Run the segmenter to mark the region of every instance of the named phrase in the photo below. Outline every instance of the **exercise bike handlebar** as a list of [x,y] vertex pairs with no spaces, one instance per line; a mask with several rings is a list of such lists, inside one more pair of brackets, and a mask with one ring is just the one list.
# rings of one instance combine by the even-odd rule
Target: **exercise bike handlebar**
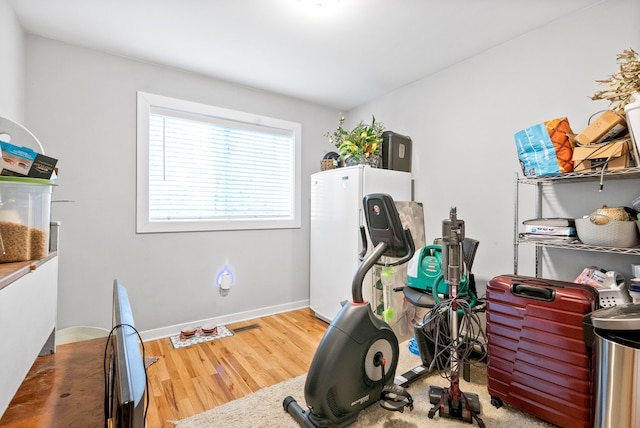
[[[389,244],[386,242],[379,242],[372,252],[362,261],[354,276],[352,283],[352,299],[354,303],[364,303],[362,289],[365,277],[368,271],[373,267],[389,248]],[[406,251],[406,255],[396,261],[387,263],[386,266],[396,266],[408,262],[413,256],[415,252],[415,245],[410,230],[406,229],[402,232],[406,235],[404,240],[407,246]]]
[[[397,257],[396,261],[386,263],[386,265],[393,266],[407,262],[414,256],[415,246],[410,230],[403,228],[396,206],[390,195],[381,193],[366,195],[363,200],[364,211],[371,241],[374,246],[373,251],[362,261],[353,278],[352,285],[352,297],[354,303],[364,303],[362,292],[363,282],[367,273],[379,260],[382,256]],[[366,240],[362,240],[365,247],[362,254],[366,253]]]
[[352,301],[355,303],[364,303],[362,289],[365,275],[375,264],[388,248],[388,244],[384,242],[380,242],[374,249],[370,254],[370,255],[363,260],[355,274],[352,281]]

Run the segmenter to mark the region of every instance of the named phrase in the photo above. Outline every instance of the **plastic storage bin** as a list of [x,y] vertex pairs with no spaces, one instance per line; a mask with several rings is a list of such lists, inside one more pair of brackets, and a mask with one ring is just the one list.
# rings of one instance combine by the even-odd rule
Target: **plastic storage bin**
[[48,180],[22,177],[6,176],[0,176],[0,263],[16,262],[41,259],[47,256],[49,252],[49,234],[51,199],[53,183]]
[[575,219],[576,229],[578,237],[582,243],[589,245],[611,247],[628,248],[637,246],[640,242],[639,230],[634,221],[621,221],[610,219],[602,215],[595,214],[584,218]]

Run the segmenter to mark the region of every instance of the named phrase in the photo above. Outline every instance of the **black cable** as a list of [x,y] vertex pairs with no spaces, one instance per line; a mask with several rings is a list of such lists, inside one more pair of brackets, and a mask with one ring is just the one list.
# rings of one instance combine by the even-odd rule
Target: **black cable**
[[[605,162],[601,165],[601,172],[600,176],[599,189],[600,193],[603,189],[604,173],[605,169],[616,151],[612,151],[611,155],[609,155]],[[582,164],[585,160],[589,160],[594,159],[598,152],[602,150],[607,148],[607,144],[603,144],[602,146],[597,149],[586,158],[581,160],[580,162],[574,165],[574,171],[577,166]],[[592,118],[597,114],[607,111],[608,110],[601,110],[592,114],[588,119],[587,125],[590,125]],[[612,112],[624,120],[626,118],[617,112]],[[617,141],[618,144],[626,140]]]
[[[574,169],[578,166],[582,164],[587,160],[598,159],[597,155],[602,152],[606,150],[610,147],[610,143],[611,144],[619,145],[618,144],[626,143],[627,139],[622,139],[620,140],[616,140],[605,143],[597,143],[602,145],[600,145],[587,157],[583,159],[579,162],[574,164]],[[611,153],[607,158],[602,164],[600,174],[599,191],[603,190],[604,173],[607,166],[613,156],[617,152],[613,149]],[[580,147],[586,147],[585,145]]]
[[[574,169],[578,166],[582,165],[586,160],[598,159],[596,155],[597,155],[601,152],[607,149],[607,145],[605,144],[601,144],[603,145],[598,146],[593,152],[589,154],[589,156],[583,159],[579,162],[576,164],[574,164]],[[578,147],[587,147],[582,145]]]
[[[104,387],[104,399],[103,403],[104,413],[104,428],[108,428],[108,421],[111,416],[111,410],[109,404],[109,400],[110,394],[108,382],[109,381],[107,371],[107,352],[109,348],[111,340],[113,330],[112,329],[107,338],[105,346],[103,361]],[[112,355],[109,356],[112,358]]]
[[[472,308],[466,300],[456,299],[459,317],[457,340],[455,344],[451,335],[449,317],[453,307],[453,299],[447,299],[436,304],[424,317],[421,329],[426,338],[435,345],[433,360],[430,365],[429,370],[436,368],[444,378],[450,380],[450,357],[454,351],[458,355],[457,363],[472,363],[472,356],[475,351],[480,354],[479,360],[485,359],[487,354],[486,347],[486,335],[477,311]],[[478,352],[476,347],[481,348]]]
[[606,109],[604,110],[597,111],[590,116],[589,117],[587,123],[587,125],[590,125],[592,118],[597,114],[602,113],[606,111]]
[[147,372],[147,368],[145,362],[145,352],[144,343],[138,330],[133,326],[129,324],[118,324],[113,327],[109,333],[105,347],[103,361],[105,394],[104,397],[105,428],[108,428],[108,419],[112,417],[109,399],[110,398],[108,388],[107,358],[107,354],[112,337],[115,330],[126,326],[131,328],[137,334],[142,350],[142,360],[145,377],[145,394],[144,392],[145,407],[143,417],[143,426],[146,426],[146,420],[149,404],[149,386]]

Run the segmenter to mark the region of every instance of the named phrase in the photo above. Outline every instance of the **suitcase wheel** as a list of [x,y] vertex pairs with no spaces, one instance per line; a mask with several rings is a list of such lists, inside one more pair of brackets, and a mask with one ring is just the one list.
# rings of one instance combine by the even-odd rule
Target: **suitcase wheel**
[[499,397],[491,396],[491,401],[490,399],[491,405],[492,405],[497,408],[499,408],[503,406],[503,402]]

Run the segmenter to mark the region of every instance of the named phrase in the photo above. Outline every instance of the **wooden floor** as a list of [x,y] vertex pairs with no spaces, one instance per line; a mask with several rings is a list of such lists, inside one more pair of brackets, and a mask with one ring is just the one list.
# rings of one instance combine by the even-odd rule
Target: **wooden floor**
[[[229,337],[175,350],[168,338],[144,343],[145,355],[160,358],[147,369],[149,385],[149,404],[146,427],[151,428],[174,427],[169,421],[181,419],[202,412],[253,392],[307,372],[316,348],[328,325],[314,316],[310,309],[303,309],[226,326],[233,330],[250,327]],[[97,428],[104,426],[103,398],[104,394],[104,377],[103,366],[105,339],[94,339],[58,346],[55,354],[38,358],[1,420],[0,427],[38,428],[42,427]]]

